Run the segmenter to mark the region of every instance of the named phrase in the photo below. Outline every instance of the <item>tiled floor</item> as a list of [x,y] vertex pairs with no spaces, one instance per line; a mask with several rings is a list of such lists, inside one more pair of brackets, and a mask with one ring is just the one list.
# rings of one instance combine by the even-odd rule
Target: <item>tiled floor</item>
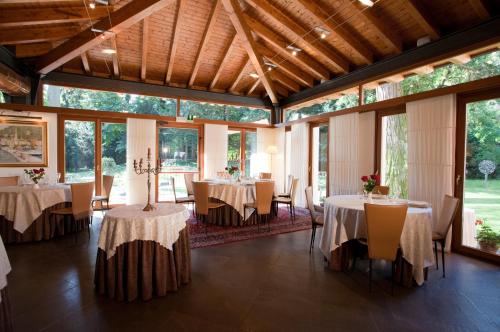
[[[192,251],[192,283],[167,297],[146,302],[120,303],[95,295],[93,288],[93,277],[99,224],[96,223],[89,243],[85,233],[80,234],[78,245],[74,245],[72,236],[47,242],[9,246],[7,250],[14,270],[9,276],[9,293],[14,313],[14,331],[277,331],[500,331],[500,271],[498,267],[457,255],[447,256],[447,278],[442,280],[440,271],[431,270],[428,282],[422,287],[410,289],[396,287],[394,298],[388,293],[389,285],[382,274],[377,276],[378,284],[372,293],[368,292],[368,281],[361,263],[357,271],[350,273],[332,272],[324,268],[322,255],[318,249],[310,256],[308,252],[309,231],[305,231]],[[383,265],[377,268],[384,272]],[[390,266],[385,271],[390,274]]]

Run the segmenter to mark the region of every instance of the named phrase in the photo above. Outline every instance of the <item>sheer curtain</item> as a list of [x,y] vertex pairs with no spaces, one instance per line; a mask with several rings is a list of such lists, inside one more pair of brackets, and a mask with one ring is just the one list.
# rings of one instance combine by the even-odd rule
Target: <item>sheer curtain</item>
[[407,103],[406,107],[408,122],[408,166],[409,188],[409,198],[413,200],[423,200],[432,204],[434,225],[436,223],[442,207],[442,202],[445,194],[453,195],[454,183],[455,140],[456,118],[456,99],[454,94]]
[[[143,158],[144,164],[147,156],[148,148],[150,148],[152,159],[156,160],[156,120],[133,119],[127,118],[127,151],[126,155],[127,159],[126,165],[127,183],[127,204],[145,204],[147,201],[147,175],[137,175],[133,168],[133,160]],[[152,180],[151,197],[151,201],[155,202],[155,191],[154,189],[155,179],[153,174]]]
[[295,177],[299,179],[299,185],[297,189],[296,201],[296,205],[300,207],[306,207],[305,190],[309,183],[309,174],[308,170],[309,164],[309,123],[292,124],[291,133],[291,158],[290,173]]
[[228,125],[204,124],[204,178],[212,178],[216,177],[218,171],[223,171],[227,164],[228,136]]

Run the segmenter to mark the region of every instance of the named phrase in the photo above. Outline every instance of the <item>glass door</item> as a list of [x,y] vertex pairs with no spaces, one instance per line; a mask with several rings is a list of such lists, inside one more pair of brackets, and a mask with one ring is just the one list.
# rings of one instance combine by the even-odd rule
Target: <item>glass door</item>
[[329,136],[328,131],[329,127],[328,124],[319,124],[311,127],[311,157],[312,162],[310,183],[312,183],[313,193],[313,200],[316,205],[324,201],[328,194],[328,138]]
[[96,170],[96,120],[76,120],[64,119],[64,157],[63,180],[67,183],[75,183],[96,181],[97,174],[99,171],[99,166]]
[[499,261],[500,231],[500,96],[495,95],[496,98],[485,99],[481,96],[473,97],[462,101],[459,105],[457,127],[456,195],[463,203],[454,226],[459,228],[459,234],[454,237],[454,246],[463,251],[494,260]]
[[101,164],[103,176],[113,176],[113,183],[110,195],[110,204],[126,204],[126,127],[127,127],[126,123],[101,122]]
[[200,168],[199,157],[199,127],[160,127],[158,130],[158,138],[159,156],[162,160],[162,171],[157,178],[157,193],[158,201],[173,201],[174,199],[170,178],[175,177],[176,195],[180,197],[187,197],[187,191],[184,179],[184,173],[191,173],[195,174],[195,179],[199,177]]

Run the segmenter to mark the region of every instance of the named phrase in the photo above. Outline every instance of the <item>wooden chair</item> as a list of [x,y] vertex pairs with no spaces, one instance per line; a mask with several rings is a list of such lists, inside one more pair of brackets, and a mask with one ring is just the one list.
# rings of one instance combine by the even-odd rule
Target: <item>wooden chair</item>
[[372,193],[375,194],[385,195],[389,195],[390,190],[389,186],[384,186],[376,185],[373,190]]
[[184,179],[187,192],[188,196],[193,196],[194,199],[193,181],[194,179],[194,174],[192,173],[184,173]]
[[260,173],[259,174],[259,179],[263,180],[265,180],[263,179],[268,180],[272,178],[272,173],[262,172]]
[[299,183],[299,179],[295,178],[292,182],[291,194],[289,198],[285,197],[275,197],[273,200],[277,207],[278,209],[279,204],[286,204],[288,207],[290,215],[292,222],[292,224],[295,219],[295,199],[297,190]]
[[443,203],[443,207],[435,229],[433,232],[432,239],[434,243],[434,247],[436,264],[436,269],[438,269],[438,260],[437,243],[439,242],[441,246],[442,261],[443,269],[443,278],[445,278],[445,251],[444,249],[447,235],[451,227],[453,221],[457,212],[459,204],[459,199],[449,195],[445,195]]
[[197,218],[205,219],[205,234],[207,234],[208,218],[210,210],[217,209],[224,206],[224,204],[211,202],[209,201],[208,190],[208,182],[193,182],[193,186],[195,202],[195,210]]
[[[51,216],[55,217],[61,214],[65,220],[67,216],[68,217],[72,217],[75,222],[79,220],[86,219],[90,221],[87,225],[89,240],[90,238],[90,225],[92,222],[93,216],[92,201],[92,197],[94,189],[94,182],[90,182],[86,183],[79,183],[71,184],[72,206],[67,208],[58,209],[51,212]],[[75,243],[77,239],[77,232],[75,232]]]
[[[395,205],[385,205],[364,203],[367,231],[367,241],[359,240],[360,243],[368,246],[369,266],[369,287],[370,293],[372,288],[372,259],[388,260],[392,262],[391,287],[391,293],[393,294],[394,283],[395,263],[398,256],[400,240],[406,217],[408,206],[407,204]],[[353,261],[353,269],[354,267],[355,261]]]
[[8,176],[6,177],[0,177],[0,186],[18,186],[19,176]]
[[287,191],[285,193],[279,194],[278,193],[278,197],[287,197],[289,198],[291,194],[292,187],[294,176],[292,175],[288,175],[287,180]]
[[92,199],[92,208],[94,208],[94,203],[96,202],[100,202],[100,209],[98,210],[104,211],[103,202],[106,202],[106,209],[109,210],[109,199],[111,192],[113,184],[114,178],[114,176],[107,175],[103,175],[102,194],[103,195],[95,196]]
[[312,252],[314,245],[316,229],[319,225],[321,228],[324,224],[324,214],[322,209],[314,205],[313,200],[313,190],[311,186],[310,186],[305,189],[305,191],[307,206],[310,213],[312,225],[312,229],[310,245],[310,252]]
[[171,177],[170,182],[171,180],[171,185],[174,197],[174,200],[176,204],[194,204],[195,200],[194,195],[189,195],[186,197],[177,197],[176,193],[175,182],[175,178],[173,177]]
[[247,221],[246,214],[246,208],[253,208],[254,210],[251,214],[256,213],[257,217],[258,231],[260,231],[260,227],[261,219],[265,218],[264,222],[268,221],[268,229],[270,232],[270,214],[272,205],[274,189],[274,182],[270,181],[264,182],[255,182],[256,192],[256,197],[255,202],[251,203],[244,204],[244,218],[243,222]]

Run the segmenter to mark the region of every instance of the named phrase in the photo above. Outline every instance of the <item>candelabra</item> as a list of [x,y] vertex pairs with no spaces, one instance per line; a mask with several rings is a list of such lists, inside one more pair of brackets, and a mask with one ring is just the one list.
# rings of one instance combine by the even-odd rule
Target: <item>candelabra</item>
[[160,172],[162,160],[158,159],[156,162],[156,167],[151,167],[151,152],[149,147],[146,161],[147,163],[147,168],[143,168],[143,158],[141,158],[137,164],[137,159],[134,159],[133,163],[135,174],[139,175],[147,173],[147,182],[148,194],[147,205],[143,209],[143,211],[150,211],[155,208],[150,204],[150,196],[151,182],[150,178],[151,174],[157,175]]

